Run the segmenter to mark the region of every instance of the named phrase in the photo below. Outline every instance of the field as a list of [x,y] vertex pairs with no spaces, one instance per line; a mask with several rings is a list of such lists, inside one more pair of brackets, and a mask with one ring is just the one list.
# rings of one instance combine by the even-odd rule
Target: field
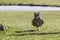
[[44,23],[42,27],[41,26],[40,31],[34,31],[37,29],[35,27],[31,25],[31,22],[33,18],[33,13],[35,12],[31,11],[0,11],[0,23],[4,25],[5,29],[5,31],[0,31],[0,40],[60,40],[60,11],[40,11],[40,14],[44,21]]
[[29,3],[40,4],[44,4],[55,5],[60,5],[60,0],[0,0],[0,4],[1,2],[3,5],[4,1],[6,3],[12,3],[10,4],[17,3],[15,4],[22,3]]

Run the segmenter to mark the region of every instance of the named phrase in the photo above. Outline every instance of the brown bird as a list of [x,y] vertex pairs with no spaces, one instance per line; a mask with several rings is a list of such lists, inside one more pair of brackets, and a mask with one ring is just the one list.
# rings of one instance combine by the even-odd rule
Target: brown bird
[[41,18],[39,14],[41,12],[34,12],[34,17],[32,21],[32,25],[36,27],[38,32],[39,30],[40,32],[39,28],[43,25],[41,24],[44,24],[44,22],[42,18]]
[[4,31],[4,27],[3,24],[0,24],[0,31]]

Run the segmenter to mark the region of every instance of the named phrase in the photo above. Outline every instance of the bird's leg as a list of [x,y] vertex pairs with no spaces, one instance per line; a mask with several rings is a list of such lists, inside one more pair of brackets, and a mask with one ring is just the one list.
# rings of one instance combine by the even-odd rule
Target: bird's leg
[[37,31],[40,31],[40,27],[37,27]]

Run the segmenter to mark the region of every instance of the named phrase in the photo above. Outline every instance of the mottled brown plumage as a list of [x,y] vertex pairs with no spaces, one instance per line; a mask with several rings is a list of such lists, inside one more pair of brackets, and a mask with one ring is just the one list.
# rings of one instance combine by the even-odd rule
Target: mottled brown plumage
[[39,27],[43,26],[41,25],[44,24],[43,18],[42,20],[41,17],[40,18],[39,13],[34,13],[34,17],[32,21],[32,25],[36,27],[39,32]]
[[0,31],[4,31],[4,27],[1,23],[0,26]]

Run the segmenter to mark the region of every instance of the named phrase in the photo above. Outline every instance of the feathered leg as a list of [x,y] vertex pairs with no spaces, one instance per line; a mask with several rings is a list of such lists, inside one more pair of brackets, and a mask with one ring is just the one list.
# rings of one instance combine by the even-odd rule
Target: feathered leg
[[37,27],[37,31],[40,31],[40,27]]

